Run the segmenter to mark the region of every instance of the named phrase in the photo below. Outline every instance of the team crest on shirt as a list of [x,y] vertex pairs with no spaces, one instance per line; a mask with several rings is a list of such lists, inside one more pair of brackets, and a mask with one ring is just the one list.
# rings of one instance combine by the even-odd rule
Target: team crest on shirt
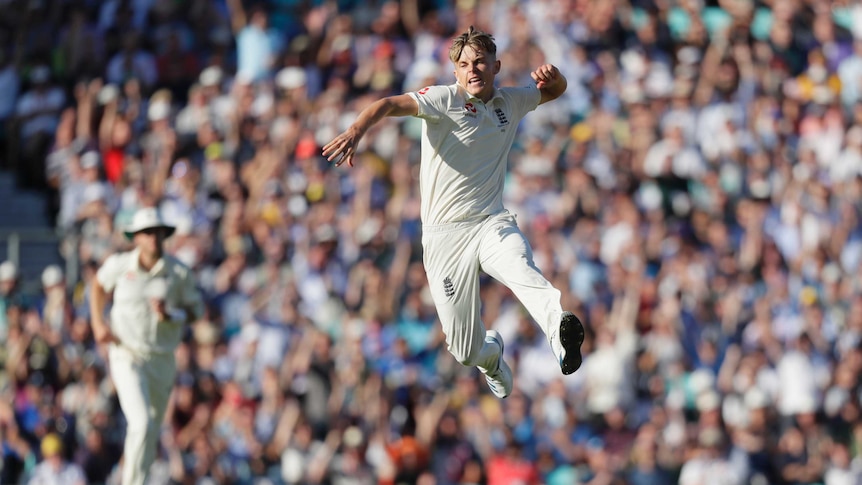
[[443,281],[443,285],[444,293],[447,298],[451,298],[455,293],[455,288],[451,278],[445,277]]
[[509,121],[506,115],[501,108],[495,108],[494,112],[498,120],[498,127],[501,127],[509,124]]
[[477,109],[475,105],[471,102],[467,102],[464,106],[464,114],[469,117],[474,118],[478,117],[477,116]]

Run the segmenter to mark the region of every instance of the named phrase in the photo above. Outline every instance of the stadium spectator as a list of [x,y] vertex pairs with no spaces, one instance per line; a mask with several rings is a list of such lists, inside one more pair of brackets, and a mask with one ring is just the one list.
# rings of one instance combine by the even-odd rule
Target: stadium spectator
[[46,483],[68,485],[83,485],[87,483],[83,470],[75,463],[68,462],[63,455],[64,451],[62,442],[59,436],[55,434],[48,434],[42,440],[40,447],[42,459],[33,470],[33,474],[27,484],[34,485]]

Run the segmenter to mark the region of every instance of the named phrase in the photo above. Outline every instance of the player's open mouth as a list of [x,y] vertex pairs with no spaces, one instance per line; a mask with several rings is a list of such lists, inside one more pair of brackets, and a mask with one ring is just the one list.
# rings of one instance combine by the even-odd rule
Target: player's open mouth
[[483,81],[479,78],[473,78],[468,81],[468,84],[473,85],[479,85],[483,84]]

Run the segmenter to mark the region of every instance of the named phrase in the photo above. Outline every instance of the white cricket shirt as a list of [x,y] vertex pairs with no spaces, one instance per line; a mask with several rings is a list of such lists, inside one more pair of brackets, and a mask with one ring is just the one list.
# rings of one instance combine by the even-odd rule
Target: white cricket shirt
[[493,97],[486,103],[470,95],[456,83],[446,86],[430,86],[409,94],[419,105],[417,116],[423,119],[420,176],[421,218],[424,225],[436,225],[467,220],[479,216],[494,214],[503,211],[502,195],[506,172],[508,155],[521,119],[538,106],[541,96],[535,85],[518,88],[496,88]]
[[169,311],[173,309],[187,309],[192,312],[192,319],[198,319],[203,313],[203,303],[190,269],[173,257],[165,255],[148,272],[139,266],[139,250],[110,255],[98,270],[96,278],[107,293],[113,291],[113,303],[110,313],[110,328],[125,347],[139,354],[172,353],[180,342],[184,322],[174,321],[158,321],[149,301],[149,296],[158,288],[165,294],[166,306]]

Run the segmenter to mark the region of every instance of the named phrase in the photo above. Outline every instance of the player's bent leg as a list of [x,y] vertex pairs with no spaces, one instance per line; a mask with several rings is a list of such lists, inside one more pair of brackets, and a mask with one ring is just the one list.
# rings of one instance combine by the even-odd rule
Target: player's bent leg
[[[458,362],[464,366],[477,367],[485,376],[492,393],[499,398],[505,398],[511,393],[513,386],[513,379],[511,370],[503,358],[504,343],[498,332],[489,329],[483,336],[477,329],[484,330],[484,326],[479,316],[478,311],[464,314],[454,311],[454,307],[445,302],[438,306],[438,314],[443,324],[448,349]],[[465,319],[459,315],[474,315],[473,319]]]
[[170,396],[176,376],[176,365],[172,355],[153,355],[149,361],[146,369],[150,395],[148,412],[149,418],[144,447],[145,452],[142,461],[141,466],[147,474],[156,458],[161,433],[161,429]]
[[127,423],[123,453],[122,484],[144,485],[147,471],[144,467],[148,429],[150,419],[149,406],[149,387],[145,379],[140,363],[127,349],[112,347],[110,351],[110,366],[111,376],[116,388],[122,411]]
[[[481,311],[478,252],[480,225],[466,225],[461,228],[441,231],[429,230],[423,234],[424,261],[430,289],[446,340],[448,350],[461,365],[478,367],[485,375],[503,376],[508,368],[502,360],[502,340],[488,339],[481,317]],[[504,379],[497,379],[500,389],[509,389],[503,392],[506,396],[511,390],[511,376],[507,385]]]
[[496,216],[487,223],[480,247],[480,261],[482,270],[509,288],[530,314],[546,335],[550,336],[556,331],[562,311],[560,303],[561,293],[544,276],[535,264],[531,247],[511,214],[504,213]]
[[580,367],[582,360],[580,349],[584,339],[584,330],[581,323],[573,313],[563,311],[560,304],[561,294],[544,276],[535,264],[530,244],[518,227],[514,217],[506,212],[495,217],[490,220],[482,239],[481,250],[481,268],[494,278],[509,287],[544,332],[564,374],[571,374]]

